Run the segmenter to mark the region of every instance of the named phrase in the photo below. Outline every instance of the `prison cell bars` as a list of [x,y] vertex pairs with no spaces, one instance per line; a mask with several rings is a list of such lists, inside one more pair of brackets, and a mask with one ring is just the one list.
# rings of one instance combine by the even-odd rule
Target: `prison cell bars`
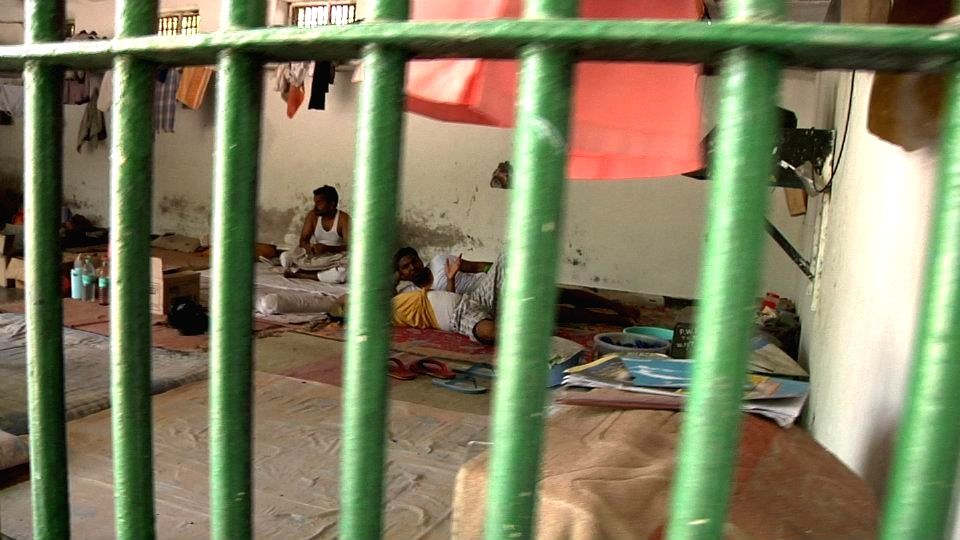
[[[522,64],[515,147],[516,187],[511,191],[497,386],[493,408],[493,437],[486,537],[533,537],[537,479],[543,428],[545,350],[553,324],[552,295],[563,194],[563,166],[567,137],[571,61],[589,59],[703,62],[723,57],[717,158],[707,217],[711,233],[704,259],[695,377],[684,427],[669,526],[670,538],[717,538],[723,531],[739,427],[739,379],[745,372],[747,337],[758,270],[738,263],[759,250],[774,132],[773,102],[782,66],[919,70],[952,69],[960,57],[960,34],[952,28],[887,27],[775,23],[783,4],[773,0],[730,0],[727,20],[712,25],[670,21],[576,21],[573,0],[529,0],[522,20],[461,23],[406,23],[406,0],[373,1],[370,24],[318,29],[263,29],[262,1],[227,3],[222,32],[196,36],[149,38],[156,16],[156,2],[120,2],[116,41],[59,44],[63,2],[26,1],[27,32],[24,46],[0,46],[0,69],[24,70],[26,105],[27,307],[34,527],[37,538],[63,538],[68,530],[60,299],[57,293],[57,225],[62,169],[60,86],[62,65],[117,68],[111,177],[115,291],[111,317],[118,537],[153,536],[150,435],[148,283],[151,129],[149,78],[155,63],[198,64],[218,61],[224,79],[218,93],[211,355],[211,498],[213,535],[218,538],[250,537],[251,295],[259,116],[240,114],[240,106],[259,107],[259,63],[263,58],[354,57],[360,50],[368,68],[360,97],[350,301],[344,388],[344,444],[341,489],[341,536],[374,539],[382,533],[383,477],[390,258],[395,221],[402,127],[403,66],[408,56],[519,57]],[[954,149],[960,132],[957,85],[951,85],[912,388],[898,449],[884,525],[886,538],[942,536],[957,459],[960,403],[960,321],[960,165]],[[246,287],[230,290],[238,275],[238,267]]]

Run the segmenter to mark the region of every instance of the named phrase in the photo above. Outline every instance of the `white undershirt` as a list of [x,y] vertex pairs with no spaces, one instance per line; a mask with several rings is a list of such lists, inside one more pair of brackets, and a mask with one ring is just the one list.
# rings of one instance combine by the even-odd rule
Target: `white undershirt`
[[340,214],[339,209],[335,216],[332,226],[330,230],[325,230],[322,223],[323,217],[318,216],[314,232],[310,241],[311,244],[320,244],[328,246],[340,246],[344,245],[344,241],[338,231],[338,225]]
[[[446,290],[448,279],[446,273],[446,265],[447,261],[454,261],[456,256],[448,254],[441,254],[432,258],[429,264],[429,267],[433,274],[434,282],[432,288],[438,290]],[[455,292],[462,294],[466,294],[472,291],[476,286],[477,282],[483,274],[479,273],[471,273],[459,272],[456,277],[455,288]]]
[[453,331],[452,324],[454,312],[461,299],[461,295],[456,293],[447,291],[432,290],[427,292],[427,296],[442,331]]

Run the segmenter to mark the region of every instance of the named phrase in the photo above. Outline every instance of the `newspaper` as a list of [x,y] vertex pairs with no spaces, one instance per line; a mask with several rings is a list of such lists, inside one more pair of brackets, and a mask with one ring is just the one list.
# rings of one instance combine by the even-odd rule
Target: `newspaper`
[[[682,404],[688,394],[690,362],[677,361],[661,355],[630,355],[611,354],[602,357],[591,363],[567,369],[563,385],[596,388],[609,388],[629,392],[675,397],[678,404]],[[742,410],[771,418],[782,427],[790,426],[801,412],[809,390],[808,383],[751,374],[745,381]],[[649,382],[651,377],[657,386],[637,386],[638,373],[642,382]],[[687,374],[684,378],[678,376],[685,368]],[[662,366],[663,370],[657,371],[654,366]],[[645,363],[645,371],[639,368]],[[633,373],[629,366],[633,366]]]

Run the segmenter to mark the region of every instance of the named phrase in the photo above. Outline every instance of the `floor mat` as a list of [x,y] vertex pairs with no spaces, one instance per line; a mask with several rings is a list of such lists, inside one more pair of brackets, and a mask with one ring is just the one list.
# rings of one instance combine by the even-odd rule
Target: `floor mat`
[[[108,337],[110,333],[109,306],[103,306],[93,302],[85,302],[69,299],[63,299],[63,323],[65,327],[84,331]],[[166,323],[166,318],[153,314],[152,347],[181,352],[204,351],[208,349],[209,335],[184,336]],[[271,321],[254,319],[254,330],[255,334],[281,329],[281,325]],[[0,305],[0,312],[23,314],[25,309],[24,302],[14,302]]]
[[[460,334],[431,329],[419,329],[403,327],[393,327],[392,332],[391,350],[405,352],[426,357],[431,357],[475,363],[491,363],[494,359],[495,348],[475,342]],[[306,332],[312,335],[345,342],[346,337],[345,328],[339,324],[331,324]]]
[[[333,538],[337,536],[341,393],[337,387],[257,372],[254,397],[254,535],[258,538]],[[449,539],[452,492],[458,468],[483,447],[470,442],[487,440],[487,418],[395,401],[390,404],[390,426],[386,439],[388,452],[385,491],[384,537],[402,539]],[[199,382],[153,398],[156,495],[156,529],[158,538],[209,538],[207,385]],[[71,532],[75,538],[113,538],[113,501],[109,412],[104,412],[71,423],[68,427],[70,474]],[[29,481],[0,491],[0,513],[5,533],[20,540],[31,537]]]
[[[109,338],[80,330],[64,329],[63,340],[65,363],[66,419],[72,420],[109,408]],[[24,315],[0,313],[0,429],[15,435],[25,434],[28,430],[25,345],[26,329]],[[207,356],[202,353],[184,353],[154,348],[152,358],[152,375],[151,392],[158,393],[205,378],[207,371]]]

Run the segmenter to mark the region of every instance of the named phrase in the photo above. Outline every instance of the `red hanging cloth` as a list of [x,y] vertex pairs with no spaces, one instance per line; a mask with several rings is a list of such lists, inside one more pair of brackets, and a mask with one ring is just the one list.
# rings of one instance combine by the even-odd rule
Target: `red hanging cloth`
[[[699,66],[678,64],[609,62],[580,62],[575,69],[571,135],[567,174],[571,179],[620,179],[670,176],[701,168],[703,164],[700,127],[701,111],[698,88]],[[505,127],[513,127],[518,77],[518,62],[514,60],[444,59],[414,61],[408,64],[406,94],[408,111],[444,121]],[[591,19],[700,19],[703,14],[702,0],[582,0],[580,17]],[[412,20],[472,20],[520,17],[520,0],[412,0]]]

